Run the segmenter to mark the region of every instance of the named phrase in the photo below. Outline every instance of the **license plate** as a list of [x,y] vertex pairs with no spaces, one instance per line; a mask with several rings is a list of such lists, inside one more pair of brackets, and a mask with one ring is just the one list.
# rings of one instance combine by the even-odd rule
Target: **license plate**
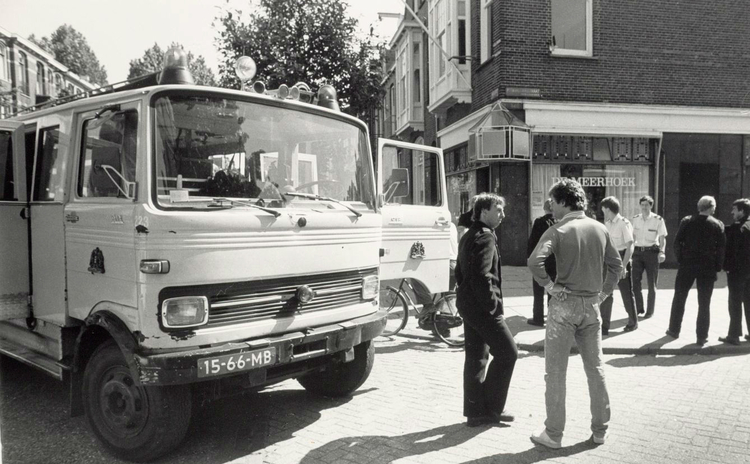
[[245,371],[273,364],[276,360],[276,347],[235,354],[209,358],[203,358],[198,360],[198,378],[221,375],[228,373]]

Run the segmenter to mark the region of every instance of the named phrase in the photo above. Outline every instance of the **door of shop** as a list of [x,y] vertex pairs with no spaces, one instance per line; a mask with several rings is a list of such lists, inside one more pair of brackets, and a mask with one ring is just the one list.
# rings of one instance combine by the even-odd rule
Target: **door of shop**
[[719,188],[719,181],[720,177],[718,164],[695,163],[680,163],[679,194],[679,216],[680,220],[686,216],[696,214],[697,212],[697,203],[700,198],[705,195],[710,195],[718,200]]

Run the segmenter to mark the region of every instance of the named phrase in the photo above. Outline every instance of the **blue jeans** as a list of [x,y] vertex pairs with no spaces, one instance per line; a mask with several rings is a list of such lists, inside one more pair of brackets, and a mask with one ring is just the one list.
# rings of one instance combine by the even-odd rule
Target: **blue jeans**
[[561,441],[566,421],[566,375],[570,350],[574,339],[580,352],[588,382],[592,420],[591,429],[595,435],[602,436],[606,433],[610,416],[610,406],[603,368],[601,341],[601,318],[597,297],[585,297],[568,295],[565,301],[560,301],[554,298],[550,301],[545,340],[545,355],[546,407],[547,417],[545,424],[548,436],[556,441]]

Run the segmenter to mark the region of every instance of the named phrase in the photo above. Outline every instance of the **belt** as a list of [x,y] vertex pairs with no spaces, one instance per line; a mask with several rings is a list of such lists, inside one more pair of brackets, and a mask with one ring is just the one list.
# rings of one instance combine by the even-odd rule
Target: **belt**
[[653,245],[651,246],[646,247],[642,246],[635,246],[635,251],[642,251],[640,252],[649,251],[658,251],[659,249],[658,245]]

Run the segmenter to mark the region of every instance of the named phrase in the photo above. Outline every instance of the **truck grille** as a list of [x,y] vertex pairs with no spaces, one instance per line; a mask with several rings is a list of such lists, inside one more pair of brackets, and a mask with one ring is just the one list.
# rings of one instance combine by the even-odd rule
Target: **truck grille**
[[[285,317],[317,311],[336,308],[361,302],[362,281],[365,276],[376,274],[376,269],[368,269],[327,274],[278,279],[273,279],[243,283],[223,287],[222,291],[206,295],[209,300],[209,316],[208,327],[220,326],[260,320]],[[311,302],[301,305],[295,297],[297,288],[306,284],[315,291],[315,297]]]

